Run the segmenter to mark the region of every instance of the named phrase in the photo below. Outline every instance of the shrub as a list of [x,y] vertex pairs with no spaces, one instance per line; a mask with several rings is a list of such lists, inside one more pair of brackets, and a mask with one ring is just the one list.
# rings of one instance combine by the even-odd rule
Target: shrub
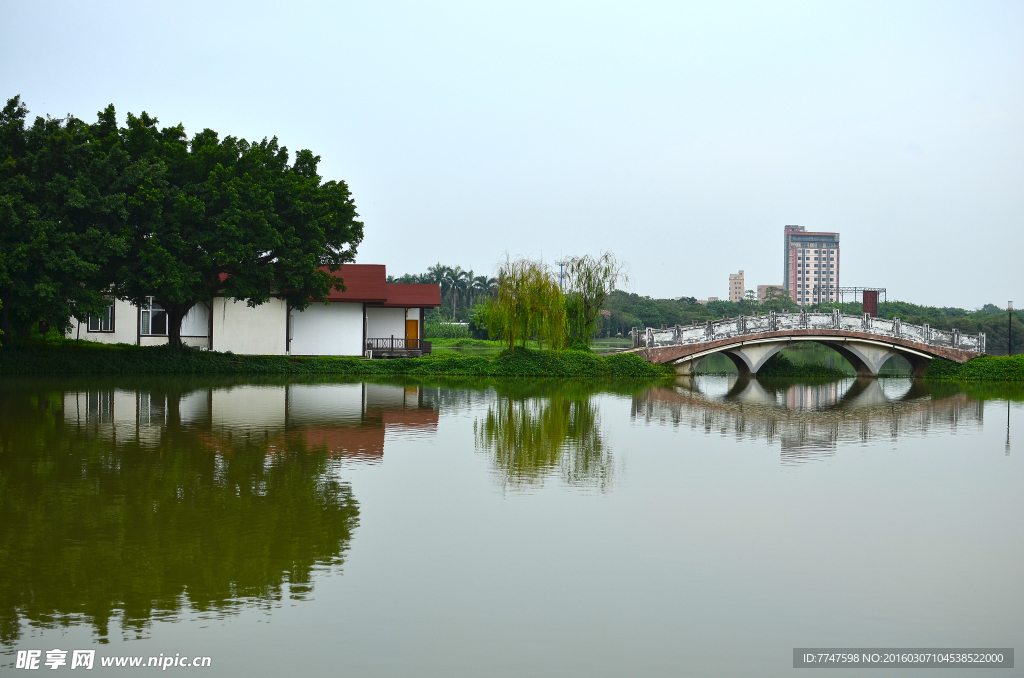
[[468,328],[462,325],[451,322],[445,322],[434,320],[427,320],[424,324],[424,337],[428,339],[434,338],[447,339],[456,339],[471,338],[470,332]]

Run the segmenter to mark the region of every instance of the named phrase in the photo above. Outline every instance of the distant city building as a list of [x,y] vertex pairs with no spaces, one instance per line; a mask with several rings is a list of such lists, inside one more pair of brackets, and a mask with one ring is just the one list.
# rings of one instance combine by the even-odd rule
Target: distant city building
[[730,302],[741,302],[744,298],[744,293],[745,289],[744,284],[744,271],[740,270],[737,274],[729,274],[729,298]]
[[719,297],[709,297],[708,299],[700,300],[696,300],[696,304],[697,303],[701,305],[706,305],[710,302],[714,302],[719,301]]
[[840,277],[840,242],[839,233],[831,232],[807,232],[804,227],[793,225],[786,225],[784,229],[784,286],[796,303],[801,306],[837,300]]
[[779,284],[773,285],[757,285],[757,301],[763,301],[767,298],[768,290],[773,288],[782,291],[785,289],[783,285]]

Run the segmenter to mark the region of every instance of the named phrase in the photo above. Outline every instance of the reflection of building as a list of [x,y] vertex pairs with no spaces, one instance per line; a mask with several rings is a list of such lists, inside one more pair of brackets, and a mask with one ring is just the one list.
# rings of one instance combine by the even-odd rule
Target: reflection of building
[[784,397],[786,408],[794,411],[821,410],[836,405],[845,390],[846,382],[836,381],[819,384],[795,384],[784,390]]
[[[860,442],[903,435],[919,435],[961,427],[980,427],[983,421],[983,402],[972,400],[960,393],[937,400],[918,390],[918,384],[902,389],[911,380],[850,379],[823,384],[797,384],[774,391],[755,380],[739,380],[735,378],[701,378],[711,387],[691,382],[673,389],[655,388],[633,398],[632,417],[648,421],[656,421],[722,435],[732,435],[739,439],[764,439],[770,444],[779,443],[783,461],[795,462],[833,453],[840,442]],[[714,398],[701,391],[716,391],[720,394]]]
[[[302,311],[288,307],[284,299],[275,297],[254,308],[244,302],[218,296],[209,303],[198,302],[182,320],[181,335],[184,345],[240,354],[289,355],[328,355],[359,356],[370,350],[389,353],[418,353],[424,350],[423,337],[424,309],[440,306],[440,290],[437,284],[395,284],[386,282],[386,271],[383,265],[344,264],[334,275],[343,280],[346,290],[331,290],[326,298],[329,303],[315,302]],[[144,346],[166,344],[168,340],[168,317],[166,311],[150,297],[141,308],[122,300],[113,300],[104,314],[72,327],[68,336],[105,343],[130,343]]]
[[786,225],[784,231],[784,281],[785,288],[799,305],[804,305],[837,300],[838,296],[840,260],[840,244],[839,233],[831,232],[807,232],[802,226]]
[[386,433],[434,435],[438,422],[438,410],[419,386],[356,384],[291,384],[283,386],[246,385],[194,390],[183,395],[117,389],[64,393],[64,424],[94,431],[97,436],[122,442],[137,441],[143,444],[159,444],[168,427],[174,425],[195,434],[200,442],[215,449],[220,449],[234,442],[263,442],[270,448],[300,443],[308,447],[326,446],[329,455],[373,460],[382,458]]
[[729,274],[729,300],[732,302],[739,302],[743,300],[745,291],[744,271],[740,270],[737,274]]

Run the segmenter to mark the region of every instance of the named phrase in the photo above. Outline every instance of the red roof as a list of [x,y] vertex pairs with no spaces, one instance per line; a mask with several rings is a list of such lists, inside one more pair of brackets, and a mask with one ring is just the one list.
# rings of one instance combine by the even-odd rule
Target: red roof
[[343,264],[339,270],[331,273],[335,277],[341,278],[346,288],[344,291],[334,289],[327,296],[328,301],[342,301],[384,303],[387,299],[385,288],[386,282],[386,270],[385,265]]
[[398,307],[438,307],[442,304],[439,285],[435,284],[409,284],[391,283],[385,285],[387,298],[383,306]]
[[358,264],[344,264],[333,275],[342,279],[345,290],[332,290],[327,297],[328,301],[372,303],[390,307],[439,307],[441,302],[439,285],[433,284],[390,284],[386,282],[386,267],[382,265]]

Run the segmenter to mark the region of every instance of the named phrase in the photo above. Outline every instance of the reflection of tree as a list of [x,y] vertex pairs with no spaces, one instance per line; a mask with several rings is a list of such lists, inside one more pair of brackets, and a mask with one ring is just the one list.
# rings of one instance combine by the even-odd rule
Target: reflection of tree
[[568,392],[561,389],[553,390],[545,396],[523,393],[513,394],[499,393],[484,418],[474,423],[477,448],[492,453],[494,465],[507,484],[524,485],[542,481],[547,476],[559,473],[565,482],[575,485],[596,485],[604,489],[609,486],[613,468],[611,455],[602,438],[598,413],[589,394]]
[[43,626],[64,625],[83,619],[94,625],[100,636],[107,636],[110,618],[121,615],[123,628],[143,629],[154,616],[173,613],[185,606],[217,613],[230,612],[245,603],[268,604],[280,599],[286,588],[294,598],[309,590],[313,569],[340,563],[358,520],[358,506],[349,487],[328,477],[325,449],[310,449],[299,439],[273,450],[261,439],[237,439],[215,453],[201,442],[200,434],[170,422],[156,449],[137,440],[119,443],[65,423],[60,413],[61,395],[23,392],[0,394],[0,584],[0,643],[17,640],[22,620]]

